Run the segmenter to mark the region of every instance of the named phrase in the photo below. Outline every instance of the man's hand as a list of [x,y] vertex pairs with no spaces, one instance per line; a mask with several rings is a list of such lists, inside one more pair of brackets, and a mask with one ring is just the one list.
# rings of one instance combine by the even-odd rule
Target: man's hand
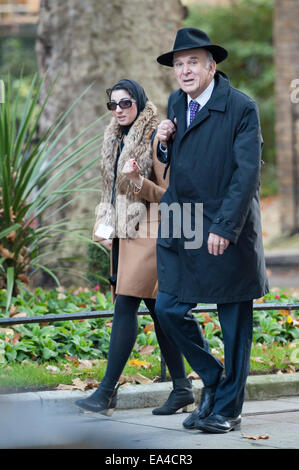
[[161,122],[158,126],[156,136],[163,146],[166,147],[167,145],[168,140],[172,137],[174,137],[176,130],[176,117],[175,119],[175,125],[171,120],[167,119],[162,121]]
[[229,240],[222,237],[216,234],[212,233],[209,234],[208,243],[208,249],[209,253],[214,255],[217,256],[218,254],[222,255],[227,247],[229,246],[230,242]]
[[141,177],[140,173],[140,169],[137,163],[134,159],[129,159],[125,164],[123,167],[122,172],[124,174],[134,183],[140,186],[142,185],[143,178]]

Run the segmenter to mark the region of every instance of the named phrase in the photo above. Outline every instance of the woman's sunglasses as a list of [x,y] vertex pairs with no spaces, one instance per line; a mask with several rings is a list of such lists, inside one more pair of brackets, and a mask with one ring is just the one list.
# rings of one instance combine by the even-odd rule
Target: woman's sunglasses
[[130,108],[135,101],[131,100],[132,99],[122,98],[118,103],[114,101],[109,101],[107,104],[107,106],[108,110],[112,111],[116,111],[118,105],[121,109],[126,109]]

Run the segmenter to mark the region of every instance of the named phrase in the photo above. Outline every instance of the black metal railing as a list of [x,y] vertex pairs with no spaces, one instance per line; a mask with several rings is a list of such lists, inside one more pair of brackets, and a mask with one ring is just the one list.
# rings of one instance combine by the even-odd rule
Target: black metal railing
[[[0,318],[0,326],[12,326],[18,324],[36,323],[53,322],[71,320],[75,320],[95,318],[102,318],[113,317],[115,311],[111,310],[100,311],[84,312],[53,314],[46,314],[33,316],[15,317],[4,317]],[[254,311],[265,310],[299,310],[299,303],[272,303],[254,303],[253,306]],[[193,313],[208,312],[217,312],[217,305],[213,304],[208,304],[204,305],[199,305],[192,310]],[[166,381],[166,365],[164,359],[161,354],[161,381]],[[150,313],[147,308],[138,309],[138,315],[146,315]]]

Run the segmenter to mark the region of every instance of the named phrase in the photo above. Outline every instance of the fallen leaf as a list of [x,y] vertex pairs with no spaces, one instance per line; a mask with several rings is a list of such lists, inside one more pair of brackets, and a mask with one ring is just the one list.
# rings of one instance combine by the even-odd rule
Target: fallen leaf
[[266,362],[260,357],[251,357],[250,360],[256,362],[264,364]]
[[207,313],[206,312],[202,312],[202,314],[204,318],[204,324],[211,322],[213,322],[213,320],[211,316]]
[[54,389],[59,390],[73,390],[77,388],[77,387],[72,385],[66,384],[60,384]]
[[14,241],[16,237],[16,231],[11,232],[8,236],[7,234],[6,238],[8,239],[13,242],[14,242]]
[[85,359],[78,359],[79,365],[78,369],[92,369],[94,364],[94,361]]
[[13,259],[14,255],[14,253],[12,253],[6,248],[2,245],[0,245],[0,253],[3,258],[12,259]]
[[17,277],[20,281],[25,283],[28,284],[29,284],[29,279],[27,275],[23,274],[19,274]]
[[288,309],[283,309],[279,311],[280,314],[284,316],[289,316],[290,312]]
[[296,367],[292,365],[289,365],[288,369],[286,369],[285,373],[289,374],[290,373],[295,373],[296,371]]
[[11,305],[10,310],[9,308],[10,316],[17,314],[15,313],[18,313],[18,307],[14,305]]
[[191,379],[196,380],[200,379],[200,377],[195,371],[191,371],[193,372],[189,373],[187,377]]
[[154,324],[155,323],[148,323],[144,328],[144,332],[147,333],[151,331],[153,332],[155,331]]
[[126,376],[125,376],[121,374],[121,375],[118,381],[119,384],[122,385],[126,383]]
[[144,367],[146,368],[151,366],[151,364],[146,361],[142,361],[138,359],[133,359],[128,362],[129,364],[130,365],[131,365],[139,367]]
[[152,380],[153,383],[156,383],[161,381],[161,377],[159,376],[155,376]]
[[246,435],[243,433],[241,434],[243,438],[254,440],[265,439],[269,439],[269,435],[267,433],[264,435]]
[[151,355],[156,348],[156,346],[144,345],[138,349],[138,351],[141,356]]
[[124,383],[126,382],[135,384],[142,384],[153,383],[153,381],[139,373],[135,373],[137,374],[132,374],[124,376],[122,378],[125,382],[122,382]]
[[23,317],[27,316],[27,313],[25,312],[19,312],[21,313],[11,314],[11,312],[9,316],[12,317]]
[[88,378],[84,380],[84,381],[79,378],[76,378],[72,380],[72,385],[66,384],[60,384],[55,388],[58,390],[73,390],[77,389],[83,391],[97,387],[98,383],[94,378]]
[[88,378],[84,380],[84,381],[79,378],[76,378],[72,380],[73,385],[77,387],[79,389],[83,391],[96,387],[98,384],[98,382],[93,378]]
[[21,337],[21,333],[15,333],[13,337],[10,342],[11,342],[11,344],[15,346],[17,343],[18,345],[19,339]]

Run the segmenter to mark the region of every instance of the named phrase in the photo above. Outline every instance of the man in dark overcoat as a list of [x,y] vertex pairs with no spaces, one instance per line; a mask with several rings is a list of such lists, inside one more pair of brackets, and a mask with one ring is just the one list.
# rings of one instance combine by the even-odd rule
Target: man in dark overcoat
[[[202,244],[190,243],[190,230],[186,235],[186,224],[178,223],[178,212],[170,210],[164,215],[169,223],[169,231],[165,236],[160,223],[157,245],[157,257],[159,290],[156,303],[156,309],[161,325],[177,344],[191,366],[200,376],[204,385],[200,402],[195,410],[183,423],[185,428],[197,428],[206,432],[219,433],[231,431],[240,427],[246,382],[249,372],[253,322],[253,300],[261,297],[268,292],[268,288],[263,249],[259,198],[262,140],[258,110],[252,99],[230,85],[228,78],[221,72],[216,70],[216,64],[227,58],[227,52],[223,47],[212,44],[210,39],[203,31],[193,28],[183,28],[177,32],[173,50],[158,57],[158,62],[163,65],[173,67],[180,89],[171,94],[168,105],[168,118],[160,123],[156,133],[159,143],[158,158],[165,163],[170,172],[170,185],[160,202],[171,208],[179,205],[179,216],[183,218],[187,213],[192,225],[191,233],[202,230]],[[225,360],[224,365],[212,355],[199,325],[191,310],[199,303],[216,303],[223,336]],[[199,221],[197,207],[202,204],[202,216]]]

